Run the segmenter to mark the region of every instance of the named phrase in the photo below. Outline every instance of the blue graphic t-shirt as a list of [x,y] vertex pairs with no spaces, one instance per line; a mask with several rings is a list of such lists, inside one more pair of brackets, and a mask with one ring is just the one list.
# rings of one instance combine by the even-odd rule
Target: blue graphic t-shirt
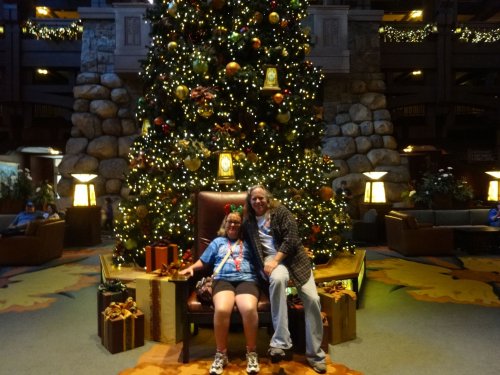
[[213,265],[214,271],[224,258],[228,251],[231,251],[231,254],[224,264],[222,268],[214,278],[230,281],[256,281],[255,271],[251,259],[252,255],[246,243],[240,240],[232,241],[225,237],[217,237],[210,243],[199,259],[204,263]]

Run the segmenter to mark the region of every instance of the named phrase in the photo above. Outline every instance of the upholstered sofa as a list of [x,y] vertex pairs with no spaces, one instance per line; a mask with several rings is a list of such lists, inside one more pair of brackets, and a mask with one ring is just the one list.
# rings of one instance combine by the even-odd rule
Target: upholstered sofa
[[389,248],[407,256],[420,256],[424,255],[437,256],[453,255],[455,248],[454,229],[458,227],[487,226],[487,219],[488,209],[464,209],[462,210],[420,210],[390,211],[385,217],[387,244]]
[[64,238],[65,220],[43,220],[30,223],[24,235],[19,235],[4,237],[0,238],[0,266],[15,266],[38,265],[59,257],[62,255]]

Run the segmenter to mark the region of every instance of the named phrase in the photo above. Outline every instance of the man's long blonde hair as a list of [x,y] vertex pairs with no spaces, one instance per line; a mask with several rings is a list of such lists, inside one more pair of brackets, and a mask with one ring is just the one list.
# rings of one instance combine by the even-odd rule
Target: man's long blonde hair
[[271,210],[274,208],[278,207],[281,203],[273,197],[271,192],[267,188],[262,185],[258,184],[253,186],[249,188],[247,192],[247,196],[245,200],[245,218],[251,220],[255,220],[256,215],[255,211],[252,207],[251,202],[251,195],[254,190],[259,188],[263,190],[265,194],[269,209]]

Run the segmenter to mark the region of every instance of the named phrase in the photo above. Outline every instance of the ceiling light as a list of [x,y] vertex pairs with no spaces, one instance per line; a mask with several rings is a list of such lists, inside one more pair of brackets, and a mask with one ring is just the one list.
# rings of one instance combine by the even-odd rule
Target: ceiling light
[[409,17],[412,19],[414,19],[421,18],[423,14],[423,11],[421,10],[412,10],[410,13]]
[[42,6],[38,6],[40,7],[36,7],[36,13],[37,17],[40,16],[48,16],[50,12],[50,9],[48,7]]

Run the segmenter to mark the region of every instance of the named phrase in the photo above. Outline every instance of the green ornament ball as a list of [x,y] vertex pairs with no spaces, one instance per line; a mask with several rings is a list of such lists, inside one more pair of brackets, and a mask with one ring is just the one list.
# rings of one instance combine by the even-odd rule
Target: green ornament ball
[[203,74],[207,72],[208,70],[208,63],[206,60],[200,59],[196,59],[193,61],[192,68],[193,66],[193,71],[198,74]]
[[134,239],[130,238],[131,239],[126,240],[124,244],[125,248],[130,251],[136,248],[137,248],[137,243]]

